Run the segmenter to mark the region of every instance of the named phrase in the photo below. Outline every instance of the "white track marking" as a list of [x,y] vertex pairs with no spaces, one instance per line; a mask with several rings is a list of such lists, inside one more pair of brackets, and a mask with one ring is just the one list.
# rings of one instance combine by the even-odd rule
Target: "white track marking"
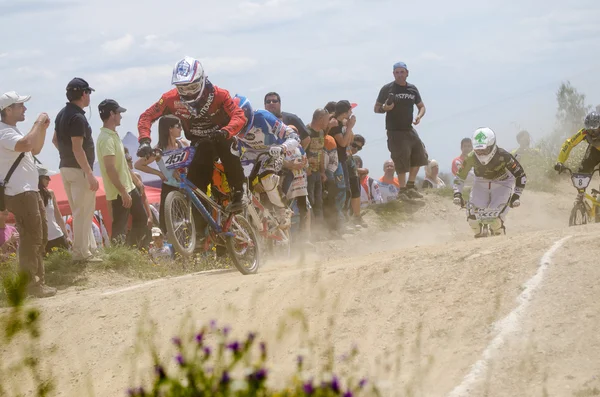
[[533,293],[541,283],[545,272],[549,266],[553,255],[563,244],[563,243],[572,236],[567,236],[555,242],[552,246],[542,257],[536,274],[529,279],[523,286],[524,290],[517,298],[518,306],[505,317],[494,325],[497,335],[488,345],[484,351],[481,359],[476,362],[472,367],[470,371],[463,379],[462,383],[454,388],[448,395],[450,397],[461,397],[468,396],[473,386],[480,381],[485,378],[489,362],[494,355],[503,345],[508,335],[518,330],[524,313],[532,299]]

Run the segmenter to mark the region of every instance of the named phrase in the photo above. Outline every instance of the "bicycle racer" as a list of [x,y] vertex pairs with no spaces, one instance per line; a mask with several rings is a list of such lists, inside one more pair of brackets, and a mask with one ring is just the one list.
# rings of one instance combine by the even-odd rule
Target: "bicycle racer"
[[567,160],[572,149],[584,140],[588,143],[588,146],[578,172],[591,173],[600,162],[600,112],[592,111],[584,118],[584,127],[564,142],[559,153],[554,169],[560,173],[565,170],[564,164]]
[[[227,210],[237,212],[243,210],[244,202],[243,186],[244,175],[234,138],[241,130],[247,121],[242,109],[235,104],[228,91],[214,85],[209,81],[199,60],[186,56],[174,66],[171,83],[176,87],[163,94],[159,100],[141,114],[138,122],[139,142],[138,157],[146,157],[152,155],[150,131],[152,124],[163,115],[172,114],[179,118],[186,137],[197,150],[189,168],[188,179],[205,193],[212,179],[214,158],[219,157],[222,163],[232,192],[232,198]],[[195,211],[196,219],[201,221],[199,214]]]
[[511,153],[497,146],[495,133],[492,129],[485,127],[476,129],[472,138],[474,150],[469,153],[460,167],[454,181],[454,204],[464,206],[464,200],[462,196],[465,181],[470,170],[474,170],[475,178],[469,200],[470,204],[467,221],[475,233],[476,238],[481,236],[479,223],[474,214],[475,209],[493,208],[502,210],[495,222],[489,226],[493,235],[499,235],[504,227],[504,222],[509,208],[517,208],[520,204],[520,198],[526,185],[526,175],[520,164]]
[[291,223],[291,212],[284,202],[278,187],[280,178],[279,174],[283,166],[284,155],[289,152],[293,152],[300,144],[300,137],[292,127],[288,126],[270,112],[260,109],[254,111],[249,100],[244,96],[236,95],[233,100],[243,111],[248,121],[237,138],[240,144],[241,158],[243,164],[249,164],[253,169],[260,154],[269,153],[269,157],[261,161],[257,175],[260,184],[267,195],[271,203],[276,209],[275,215],[281,228],[288,228]]

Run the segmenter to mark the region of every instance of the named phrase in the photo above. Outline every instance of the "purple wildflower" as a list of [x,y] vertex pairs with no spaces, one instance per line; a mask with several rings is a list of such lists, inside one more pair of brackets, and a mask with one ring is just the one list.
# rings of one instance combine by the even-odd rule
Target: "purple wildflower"
[[227,348],[231,350],[235,354],[239,352],[240,348],[240,343],[237,341],[233,341],[233,342],[227,345]]
[[347,390],[343,395],[343,397],[353,397],[353,395],[351,391],[349,390]]
[[128,396],[133,397],[136,395],[136,390],[133,388],[129,388],[127,391]]
[[227,337],[229,334],[231,330],[232,329],[228,326],[225,326],[222,331],[224,336]]
[[182,355],[180,354],[178,354],[175,358],[176,362],[181,366],[183,366],[185,363],[185,361]]
[[312,395],[314,392],[315,391],[312,383],[312,379],[308,382],[304,383],[303,388],[303,392],[308,395]]
[[248,343],[252,343],[255,339],[256,338],[256,334],[252,332],[251,331],[248,335],[247,340]]
[[261,342],[260,344],[261,358],[263,361],[266,360],[267,351],[265,342]]
[[263,368],[260,368],[254,372],[249,375],[248,374],[248,379],[252,381],[260,382],[265,380],[267,376],[267,370]]
[[221,377],[220,384],[224,386],[228,384],[231,380],[231,379],[227,371],[224,371]]
[[337,377],[338,376],[333,376],[331,383],[331,389],[336,393],[340,393],[340,389],[339,380]]
[[195,339],[198,344],[202,344],[204,339],[204,332],[201,332],[196,335]]
[[137,391],[138,395],[142,397],[146,396],[146,395],[145,391],[143,387],[139,387]]
[[215,330],[217,325],[217,324],[216,320],[212,320],[211,319],[210,324],[211,329]]
[[156,365],[155,368],[155,372],[159,378],[159,379],[163,379],[166,378],[166,374],[163,367],[160,365]]
[[172,340],[172,342],[175,346],[180,347],[181,347],[181,343],[182,343],[180,338],[178,337],[173,337]]
[[303,365],[304,359],[302,355],[298,355],[297,358],[297,363],[298,367],[301,367]]
[[359,384],[359,388],[364,388],[364,387],[367,383],[367,379],[364,378],[360,380]]
[[211,355],[211,348],[209,346],[205,346],[203,349],[203,351],[205,355],[206,359],[207,358]]

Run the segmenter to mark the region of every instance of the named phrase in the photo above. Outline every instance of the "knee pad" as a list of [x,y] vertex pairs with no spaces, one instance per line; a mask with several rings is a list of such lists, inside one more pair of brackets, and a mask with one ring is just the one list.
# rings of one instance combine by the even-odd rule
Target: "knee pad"
[[279,176],[272,173],[270,173],[260,178],[261,183],[271,203],[276,206],[281,208],[285,207],[278,188]]

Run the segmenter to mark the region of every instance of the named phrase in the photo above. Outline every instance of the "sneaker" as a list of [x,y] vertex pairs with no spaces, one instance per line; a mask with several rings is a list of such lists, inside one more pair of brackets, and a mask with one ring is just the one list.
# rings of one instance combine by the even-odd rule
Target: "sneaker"
[[408,197],[414,199],[419,198],[423,198],[423,195],[419,193],[416,189],[417,188],[409,188],[404,191],[404,192]]
[[398,193],[397,200],[400,201],[406,202],[410,202],[414,201],[414,200],[408,197],[408,195],[401,191],[401,192]]
[[358,215],[360,216],[353,216],[353,220],[356,225],[364,228],[368,228],[368,224],[363,220],[362,216]]
[[52,297],[52,296],[56,295],[57,291],[57,289],[52,287],[50,287],[44,284],[38,284],[33,284],[28,287],[28,294],[38,298]]

